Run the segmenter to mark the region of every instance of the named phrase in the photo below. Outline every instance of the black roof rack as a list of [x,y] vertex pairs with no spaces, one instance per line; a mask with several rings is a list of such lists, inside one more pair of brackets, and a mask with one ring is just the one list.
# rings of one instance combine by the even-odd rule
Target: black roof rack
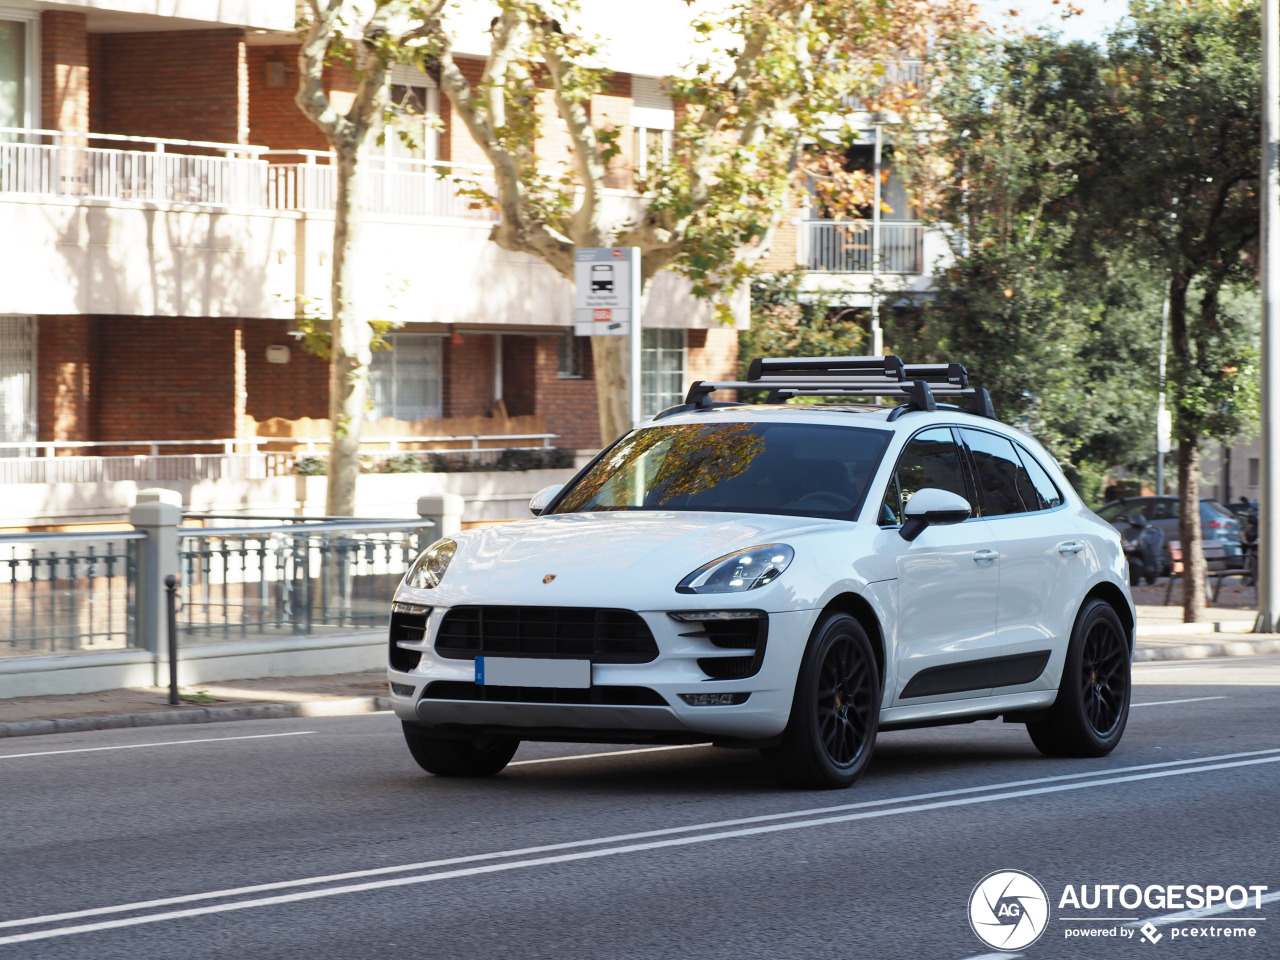
[[690,387],[684,404],[664,411],[659,417],[686,410],[707,409],[724,404],[711,401],[713,391],[730,389],[767,389],[769,403],[776,403],[796,396],[868,396],[892,398],[905,401],[889,413],[889,422],[912,410],[934,411],[938,400],[967,400],[966,411],[993,420],[995,416],[988,390],[970,386],[967,371],[958,363],[926,364],[906,364],[896,356],[813,358],[757,358],[751,362],[746,381],[728,382],[695,381]]

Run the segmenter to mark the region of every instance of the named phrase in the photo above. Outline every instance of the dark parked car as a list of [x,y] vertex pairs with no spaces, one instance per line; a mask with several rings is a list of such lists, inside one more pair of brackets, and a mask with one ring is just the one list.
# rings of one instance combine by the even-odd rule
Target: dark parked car
[[[1168,575],[1173,567],[1168,551],[1169,541],[1179,541],[1179,500],[1172,496],[1141,496],[1112,501],[1097,509],[1096,514],[1116,526],[1123,535],[1129,527],[1127,518],[1139,514],[1143,515],[1151,525],[1159,527],[1164,534],[1165,543],[1163,575]],[[1234,568],[1244,567],[1244,553],[1241,540],[1241,522],[1231,511],[1215,500],[1205,498],[1200,500],[1201,535],[1204,540],[1214,539],[1222,544],[1227,566]]]

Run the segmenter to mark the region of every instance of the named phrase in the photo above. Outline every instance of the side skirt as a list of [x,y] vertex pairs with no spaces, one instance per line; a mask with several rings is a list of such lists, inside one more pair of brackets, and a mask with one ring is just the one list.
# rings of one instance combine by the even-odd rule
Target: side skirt
[[926,668],[912,676],[901,693],[900,699],[936,696],[974,690],[982,690],[1033,683],[1044,671],[1052,652],[1045,650],[1011,656],[988,658]]

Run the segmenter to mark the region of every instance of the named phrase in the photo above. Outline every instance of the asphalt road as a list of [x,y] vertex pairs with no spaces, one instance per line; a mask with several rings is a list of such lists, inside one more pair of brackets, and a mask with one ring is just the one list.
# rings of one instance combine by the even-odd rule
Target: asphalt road
[[[1009,867],[1029,873],[1046,889],[1050,913],[1044,934],[1022,957],[1280,957],[1280,657],[1138,665],[1135,707],[1122,746],[1104,761],[1046,760],[1036,753],[1022,727],[992,722],[882,735],[870,773],[849,792],[793,792],[772,785],[753,753],[701,747],[651,749],[527,743],[505,773],[488,781],[434,780],[413,765],[391,715],[130,730],[26,738],[0,744],[0,960],[58,958],[523,958],[708,957],[954,960],[992,953],[969,927],[969,898],[983,876]],[[1247,909],[1170,923],[1167,908],[1074,910],[1059,903],[1066,884],[1267,886]],[[1138,922],[1155,918],[1158,943],[1141,940]],[[1222,937],[1222,927],[1255,930],[1253,937]],[[1111,935],[1067,938],[1092,928]]]

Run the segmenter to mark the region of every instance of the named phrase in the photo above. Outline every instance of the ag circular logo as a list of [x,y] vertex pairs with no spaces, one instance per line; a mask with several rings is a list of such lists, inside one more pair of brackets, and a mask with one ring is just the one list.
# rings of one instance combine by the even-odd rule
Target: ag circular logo
[[1021,950],[1038,940],[1046,929],[1049,917],[1049,907],[1047,895],[1043,887],[1031,875],[1015,870],[1005,870],[992,873],[982,879],[973,890],[969,902],[969,919],[975,934],[987,945],[1000,950],[1011,951]]

